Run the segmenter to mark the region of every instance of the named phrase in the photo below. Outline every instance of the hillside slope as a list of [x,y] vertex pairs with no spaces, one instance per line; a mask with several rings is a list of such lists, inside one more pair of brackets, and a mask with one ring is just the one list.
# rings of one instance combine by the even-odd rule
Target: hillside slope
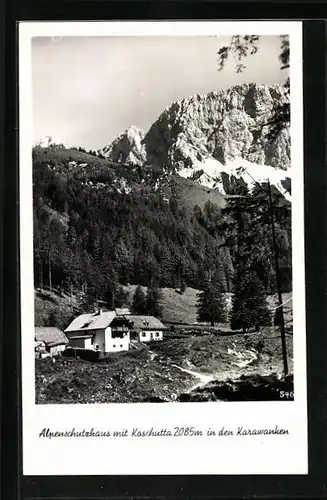
[[[199,291],[188,286],[182,294],[179,290],[168,288],[164,288],[160,289],[161,297],[160,303],[162,307],[162,321],[167,322],[186,323],[191,324],[196,322],[196,310],[197,296]],[[123,286],[123,288],[128,294],[128,299],[130,304],[132,303],[132,299],[136,289],[136,285]],[[145,294],[146,294],[146,287],[142,287]]]
[[[71,319],[80,311],[83,302],[82,297],[72,296],[54,291],[35,290],[35,322],[36,326],[57,326],[63,329],[67,327]],[[188,287],[182,295],[178,290],[167,288],[161,288],[161,303],[163,311],[163,322],[169,322],[194,323],[196,320],[196,306],[198,290]],[[127,293],[127,304],[131,306],[136,285],[122,286]],[[142,287],[144,292],[146,293],[146,287]]]
[[[60,328],[65,329],[73,318],[80,313],[83,305],[83,296],[71,296],[67,294],[44,290],[35,290],[35,326],[56,326]],[[163,322],[193,324],[197,322],[196,313],[196,307],[199,291],[188,286],[182,294],[178,289],[166,288],[160,290],[161,295],[162,317]],[[287,326],[292,325],[292,293],[283,294],[283,301],[287,303],[284,308],[285,322]],[[136,287],[136,285],[122,286],[127,295],[127,305],[131,306]],[[272,295],[267,298],[269,308],[272,310],[278,305],[278,300],[276,295]],[[144,293],[146,294],[146,287],[142,287]]]

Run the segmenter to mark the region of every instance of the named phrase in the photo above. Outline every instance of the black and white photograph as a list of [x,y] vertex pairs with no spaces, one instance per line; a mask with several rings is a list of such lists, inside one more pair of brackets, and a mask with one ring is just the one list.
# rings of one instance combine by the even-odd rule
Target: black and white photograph
[[[293,50],[288,30],[256,31],[255,22],[253,31],[235,30],[197,34],[194,30],[183,36],[172,28],[168,34],[138,32],[91,35],[50,33],[30,37],[30,112],[31,204],[28,255],[33,257],[28,272],[34,283],[28,298],[35,329],[22,331],[23,343],[28,343],[28,382],[33,384],[34,405],[61,413],[59,408],[134,403],[172,403],[183,409],[182,403],[199,403],[206,413],[218,403],[277,403],[287,409],[296,398],[297,380],[293,370],[297,329],[292,326],[297,291],[302,292],[302,241],[298,239],[294,250],[294,205],[297,213],[297,234],[301,236],[301,210],[294,204],[301,188],[301,163],[294,165],[293,150],[298,146],[297,159],[302,156],[301,143],[293,140],[292,67]],[[187,436],[201,436],[200,431],[187,426]],[[294,273],[294,254],[298,250],[298,268]],[[301,299],[296,308],[303,312]]]
[[36,399],[38,403],[110,403],[194,401],[275,400],[283,390],[293,399],[293,358],[290,137],[289,46],[288,36],[234,36],[228,37],[136,37],[120,38],[40,37],[32,40],[33,130],[34,134],[33,161]]

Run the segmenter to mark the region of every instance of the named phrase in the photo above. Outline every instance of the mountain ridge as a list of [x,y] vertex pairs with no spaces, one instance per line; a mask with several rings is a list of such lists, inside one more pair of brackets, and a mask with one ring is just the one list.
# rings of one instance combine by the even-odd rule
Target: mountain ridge
[[[229,194],[226,179],[228,175],[229,181],[238,180],[252,188],[254,181],[261,183],[268,179],[290,201],[290,195],[283,185],[291,178],[290,135],[288,128],[283,129],[273,141],[268,134],[269,129],[266,125],[270,122],[277,107],[286,102],[288,98],[284,87],[280,85],[243,84],[224,90],[202,94],[196,94],[174,102],[163,111],[146,133],[136,127],[132,126],[119,136],[109,145],[100,150],[101,155],[111,161],[123,161],[133,166],[147,165],[164,173],[174,173],[192,179],[203,186],[217,190],[222,194]],[[239,171],[239,167],[245,167],[245,171]]]

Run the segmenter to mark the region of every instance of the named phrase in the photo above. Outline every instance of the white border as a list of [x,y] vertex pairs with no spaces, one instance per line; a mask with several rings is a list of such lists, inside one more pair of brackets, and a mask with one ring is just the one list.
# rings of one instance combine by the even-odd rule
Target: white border
[[[23,440],[23,474],[28,475],[87,475],[160,474],[165,475],[188,474],[308,474],[307,447],[306,364],[304,254],[302,71],[302,22],[197,22],[156,22],[23,22],[19,24],[19,125],[20,165],[20,229],[22,372]],[[34,329],[32,167],[31,155],[32,135],[31,38],[37,36],[221,36],[235,34],[290,35],[291,51],[290,79],[291,85],[292,188],[293,268],[294,356],[295,402],[213,403],[72,405],[36,405],[34,382]],[[104,429],[142,427],[171,428],[175,426],[193,426],[197,428],[231,428],[239,426],[255,428],[269,427],[277,425],[290,430],[290,435],[282,436],[215,438],[154,438],[92,439],[82,438],[40,439],[37,434],[45,427],[55,430],[90,428]]]

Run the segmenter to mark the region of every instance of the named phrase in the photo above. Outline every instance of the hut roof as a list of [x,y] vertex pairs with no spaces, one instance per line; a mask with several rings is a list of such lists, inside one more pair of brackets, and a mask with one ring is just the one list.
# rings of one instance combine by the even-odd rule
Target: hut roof
[[162,330],[166,328],[161,321],[153,316],[131,315],[130,314],[127,318],[132,324],[136,329],[144,330],[147,329],[158,329]]
[[109,326],[116,315],[115,311],[101,311],[97,313],[83,314],[74,319],[70,324],[65,330],[65,332],[80,331],[87,331],[91,330],[104,329]]
[[35,327],[35,341],[42,341],[50,347],[64,344],[68,344],[68,339],[62,330],[56,327]]

